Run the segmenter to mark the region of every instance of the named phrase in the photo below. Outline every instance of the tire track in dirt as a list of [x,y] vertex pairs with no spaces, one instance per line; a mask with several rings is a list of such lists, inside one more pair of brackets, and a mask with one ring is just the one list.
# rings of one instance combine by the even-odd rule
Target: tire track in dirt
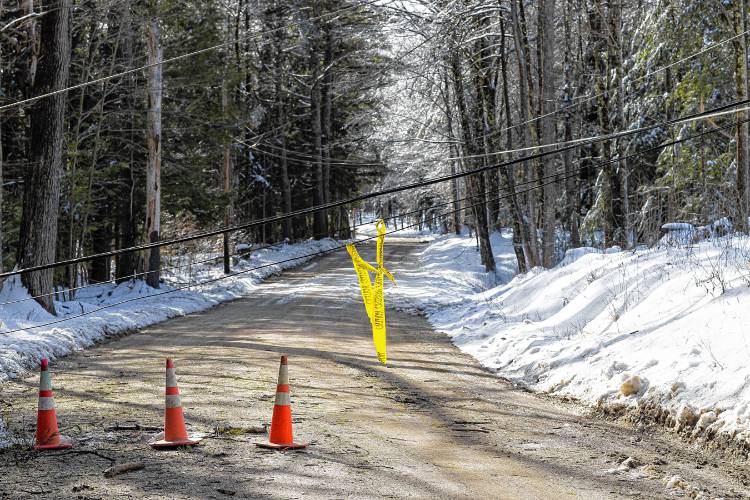
[[[520,391],[489,373],[431,329],[423,318],[389,309],[389,367],[378,364],[349,256],[343,251],[266,281],[252,297],[164,323],[54,363],[53,378],[62,430],[78,442],[71,453],[39,454],[18,448],[0,452],[0,497],[113,498],[376,498],[565,498],[655,498],[668,495],[663,478],[679,474],[688,484],[712,496],[738,497],[747,491],[728,466],[709,456],[705,468],[695,468],[701,456],[679,443],[587,416],[579,407]],[[193,450],[154,452],[146,444],[163,419],[163,356],[174,357],[187,419],[193,430],[213,435]],[[252,444],[264,437],[256,432],[270,419],[280,353],[289,354],[295,435],[312,442],[308,451],[279,453],[258,449]],[[9,425],[31,437],[35,415],[37,377],[33,376],[3,385],[1,399],[10,405]],[[412,240],[389,240],[385,262],[392,262],[397,279],[399,266],[411,265],[420,246]],[[107,479],[102,472],[113,464],[141,462],[145,468]],[[374,248],[370,246],[361,253],[371,261]],[[629,456],[633,468],[617,468]]]

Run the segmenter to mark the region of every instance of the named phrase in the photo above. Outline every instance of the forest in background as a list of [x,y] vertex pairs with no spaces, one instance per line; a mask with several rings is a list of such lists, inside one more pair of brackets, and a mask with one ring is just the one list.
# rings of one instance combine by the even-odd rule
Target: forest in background
[[[612,0],[388,1],[311,0],[145,1],[0,0],[0,143],[2,268],[29,267],[276,215],[443,174],[463,172],[533,155],[546,145],[645,127],[748,99],[746,0]],[[703,224],[727,216],[737,230],[748,232],[748,112],[656,128],[489,170],[449,182],[373,199],[364,207],[386,217],[413,211],[412,219],[457,231],[466,225],[476,232],[485,269],[495,270],[489,234],[499,227],[512,227],[519,271],[555,265],[566,248],[584,245],[632,247],[657,242],[662,224],[675,221]],[[31,295],[47,294],[53,287],[144,276],[151,286],[159,286],[160,251],[152,250],[22,275]],[[350,237],[351,206],[260,227],[223,242],[274,242],[307,238]],[[17,106],[11,104],[70,86],[71,90]],[[195,243],[161,249],[172,254],[194,251]],[[50,295],[37,299],[48,311],[55,309]],[[657,146],[706,132],[710,133],[663,148]],[[82,87],[75,86],[121,72],[125,74]]]
[[[543,0],[529,1],[511,0],[498,2],[417,2],[421,8],[404,16],[424,43],[410,56],[407,66],[414,78],[386,90],[397,128],[414,141],[386,148],[384,157],[413,163],[406,170],[393,169],[386,183],[398,185],[406,178],[430,178],[436,170],[460,172],[508,162],[517,163],[470,177],[465,182],[423,191],[418,196],[426,211],[443,199],[465,200],[464,205],[446,224],[456,231],[465,223],[476,228],[485,269],[494,269],[488,232],[501,227],[512,227],[520,272],[538,265],[554,267],[567,248],[583,246],[632,248],[657,243],[665,223],[680,221],[703,226],[726,216],[736,230],[747,232],[748,200],[748,111],[672,125],[659,125],[686,116],[738,104],[745,108],[748,95],[748,14],[745,0]],[[583,141],[579,147],[535,158],[545,145],[645,128],[641,131],[600,142]],[[395,211],[406,207],[408,197],[396,196],[391,201]]]

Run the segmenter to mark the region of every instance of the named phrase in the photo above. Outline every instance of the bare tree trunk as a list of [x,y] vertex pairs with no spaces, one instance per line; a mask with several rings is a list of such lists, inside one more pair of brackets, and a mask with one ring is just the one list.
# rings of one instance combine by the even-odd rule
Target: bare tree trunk
[[[539,33],[538,42],[540,59],[539,64],[539,109],[540,117],[541,139],[542,144],[553,144],[555,137],[555,127],[552,117],[543,117],[552,111],[555,94],[554,69],[555,35],[555,0],[540,0],[538,11],[538,25]],[[556,184],[551,182],[551,178],[556,172],[556,158],[553,154],[545,159],[543,171],[545,179],[543,189],[543,265],[548,268],[555,266],[555,244],[556,238],[555,209],[557,193]]]
[[[575,248],[580,246],[578,210],[579,185],[577,176],[574,172],[572,162],[572,150],[566,150],[563,154],[563,160],[566,177],[565,181],[566,191],[566,220],[570,234],[570,245]],[[564,91],[563,106],[567,107],[571,106],[574,92],[573,57],[571,47],[572,36],[571,31],[571,24],[572,4],[571,0],[566,0],[566,8],[564,16],[565,49],[564,60]],[[571,142],[573,137],[572,114],[569,109],[565,111],[564,130],[564,141]]]
[[[94,229],[91,233],[92,252],[96,253],[103,253],[111,250],[111,226],[107,223]],[[94,283],[107,281],[110,279],[111,267],[111,258],[102,258],[96,259],[91,262],[89,278],[90,282]]]
[[[744,34],[742,38],[744,57],[744,98],[750,97],[750,37],[747,32],[748,28],[748,9],[746,0],[741,0],[740,4],[742,13],[741,20],[741,29]],[[745,130],[745,141],[746,151],[745,153],[746,167],[750,175],[750,109],[746,113],[746,120],[743,125]],[[746,212],[745,221],[745,232],[750,234],[750,223],[747,218],[750,213]],[[750,203],[748,203],[747,208],[750,212]]]
[[[750,225],[747,220],[750,213],[750,152],[748,148],[750,141],[750,126],[738,112],[735,116],[736,124],[736,151],[738,208],[739,228],[746,233],[750,233]],[[746,99],[750,91],[748,84],[748,56],[747,37],[744,35],[733,42],[735,57],[735,85],[738,100]],[[746,0],[741,0],[739,11],[735,10],[735,24],[741,33],[745,31],[747,15],[746,8]],[[746,118],[750,118],[749,111]]]
[[[24,198],[19,238],[18,265],[22,268],[52,263],[56,255],[57,229],[60,189],[64,147],[64,118],[67,93],[61,93],[35,102],[31,108],[30,165],[25,173]],[[41,22],[40,70],[34,82],[34,96],[67,87],[71,52],[71,43],[69,30],[70,0],[59,0],[43,5],[44,15]],[[53,290],[53,269],[22,274],[22,281],[32,296],[50,294]],[[55,314],[53,296],[48,295],[35,299],[49,312]]]
[[[597,0],[597,4],[594,9],[589,12],[589,19],[591,34],[594,40],[594,62],[596,78],[597,110],[600,132],[605,135],[610,133],[609,101],[610,93],[608,61],[606,55],[609,46],[607,42],[607,27],[605,23],[606,7],[605,0]],[[622,229],[618,221],[618,208],[616,204],[619,200],[619,185],[612,163],[611,141],[607,140],[600,143],[600,154],[603,164],[601,174],[601,188],[602,214],[604,234],[604,246],[608,247],[618,242],[618,231]]]
[[[449,155],[454,158],[459,157],[460,151],[456,146],[453,122],[453,116],[451,110],[450,89],[447,72],[443,72],[443,96],[446,119],[446,126],[448,131],[449,149]],[[452,212],[451,216],[452,222],[452,229],[456,235],[460,235],[461,231],[460,216],[459,183],[458,179],[453,178],[451,182]],[[457,171],[457,163],[459,160],[455,159],[451,161],[451,174],[454,175]]]
[[[513,32],[516,52],[518,60],[521,121],[527,123],[530,119],[530,94],[528,69],[529,69],[526,39],[525,31],[521,23],[518,4],[516,0],[511,0],[511,12]],[[529,236],[528,245],[529,249],[528,264],[532,268],[541,264],[539,255],[536,231],[534,194],[527,194],[526,199],[526,215],[525,224],[528,228]],[[533,136],[531,124],[522,127],[521,139],[521,147],[528,147],[533,141]],[[534,181],[534,170],[528,161],[522,163],[524,170],[527,174],[527,181]]]
[[[609,15],[609,43],[608,52],[610,68],[614,68],[615,72],[617,99],[615,98],[617,130],[626,130],[624,103],[624,95],[622,43],[622,10],[621,6],[622,0],[610,0]],[[615,200],[615,206],[620,207],[619,212],[616,216],[616,220],[620,226],[618,232],[618,244],[623,248],[629,248],[634,239],[631,233],[629,210],[629,181],[628,177],[629,173],[627,160],[623,159],[626,155],[626,140],[623,136],[616,141],[619,170],[617,174],[619,201]]]
[[[24,95],[28,98],[32,96],[35,82],[35,76],[37,72],[38,59],[40,47],[38,43],[38,39],[36,29],[37,25],[33,18],[26,22],[26,31],[27,41],[29,45],[29,59],[25,76]],[[34,0],[22,0],[23,10],[24,16],[32,16],[34,12]],[[53,3],[48,4],[53,6]]]
[[[467,191],[472,200],[474,217],[482,263],[488,273],[495,271],[496,266],[489,236],[489,230],[487,218],[484,176],[480,173],[467,176],[466,181]],[[463,141],[469,156],[474,156],[481,151],[476,142],[475,131],[471,124],[471,118],[465,101],[466,97],[463,82],[463,76],[460,70],[460,63],[458,55],[454,53],[451,58],[451,67],[455,90],[455,97],[458,105],[461,127],[463,134]]]
[[[522,213],[518,195],[516,195],[514,166],[510,165],[500,169],[505,179],[506,188],[508,192],[508,204],[510,208],[513,226],[513,241],[514,249],[517,259],[519,273],[525,273],[531,264],[533,255],[529,244],[530,232]],[[506,124],[506,148],[511,150],[513,142],[512,136],[513,132],[507,73],[507,53],[505,43],[505,23],[501,19],[501,35],[500,46],[501,56],[501,75],[503,87],[503,105],[505,110]],[[508,155],[508,160],[512,160],[512,156]]]
[[[146,216],[145,233],[146,241],[150,243],[158,243],[160,236],[160,206],[161,134],[162,66],[161,68],[162,51],[159,27],[155,17],[147,22],[147,31],[148,61],[149,65],[147,83],[148,87],[147,94],[147,135],[148,157],[146,176]],[[155,247],[146,251],[146,283],[153,288],[159,288],[160,268],[160,247]]]

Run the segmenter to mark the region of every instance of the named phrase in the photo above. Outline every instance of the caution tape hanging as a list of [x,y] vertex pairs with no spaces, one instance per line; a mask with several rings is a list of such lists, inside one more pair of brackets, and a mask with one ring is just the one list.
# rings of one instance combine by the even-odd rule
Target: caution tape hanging
[[[385,365],[387,361],[386,350],[386,329],[384,295],[384,276],[395,284],[395,280],[389,271],[384,267],[383,260],[384,241],[386,232],[386,226],[383,220],[378,220],[376,224],[377,235],[376,258],[377,268],[362,259],[353,244],[347,244],[347,250],[352,259],[355,271],[357,275],[366,311],[372,325],[373,339],[379,361]],[[375,281],[373,286],[369,272],[375,273]]]

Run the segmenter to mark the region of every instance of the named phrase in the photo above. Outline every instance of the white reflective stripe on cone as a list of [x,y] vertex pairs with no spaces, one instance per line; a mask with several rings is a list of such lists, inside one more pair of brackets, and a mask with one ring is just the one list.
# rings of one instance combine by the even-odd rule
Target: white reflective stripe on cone
[[176,408],[181,406],[181,402],[180,395],[166,395],[165,398],[165,404],[166,408]]
[[290,406],[290,396],[289,392],[278,392],[277,390],[275,404],[277,406]]
[[52,390],[51,377],[49,371],[43,371],[41,372],[40,383],[40,390]]
[[177,384],[175,370],[174,368],[167,368],[166,371],[166,387],[177,387]]
[[54,398],[52,397],[39,397],[38,408],[38,410],[54,410],[55,408]]
[[281,385],[289,385],[288,366],[287,364],[281,364],[280,367],[279,371],[278,384]]

